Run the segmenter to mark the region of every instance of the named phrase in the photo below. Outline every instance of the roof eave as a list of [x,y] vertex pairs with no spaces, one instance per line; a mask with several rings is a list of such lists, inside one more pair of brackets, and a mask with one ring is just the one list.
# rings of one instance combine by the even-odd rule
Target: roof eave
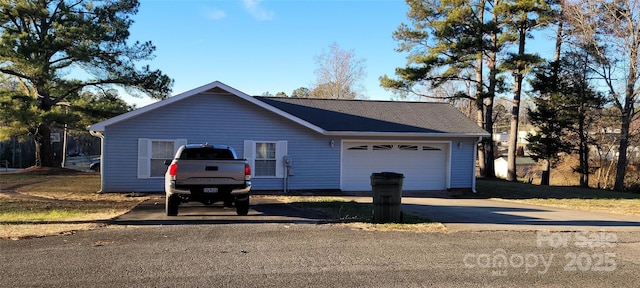
[[439,133],[430,133],[408,132],[374,132],[352,131],[328,131],[323,135],[330,136],[338,136],[342,137],[346,136],[369,137],[429,137],[438,138],[473,137],[488,137],[491,135],[487,133],[449,133],[445,132]]
[[[214,88],[218,87],[230,93],[238,95],[243,93],[219,81],[216,81],[199,87],[165,99],[126,113],[119,115],[98,123],[89,126],[88,131],[100,131],[104,132],[105,127],[127,119],[132,118],[150,111],[181,100],[188,97],[201,93]],[[244,94],[248,97],[250,96]]]
[[98,123],[89,126],[88,131],[95,131],[104,132],[106,127],[107,126],[132,118],[150,111],[173,103],[194,95],[200,94],[215,88],[219,88],[228,92],[236,96],[252,103],[306,127],[318,133],[323,134],[327,131],[311,123],[301,119],[256,99],[249,95],[227,85],[219,81],[215,81],[208,84],[182,93],[129,112],[114,117]]

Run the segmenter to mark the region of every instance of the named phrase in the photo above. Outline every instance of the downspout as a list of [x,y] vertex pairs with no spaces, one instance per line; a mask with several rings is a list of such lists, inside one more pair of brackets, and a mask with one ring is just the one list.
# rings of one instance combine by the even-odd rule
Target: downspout
[[100,190],[96,192],[98,193],[103,193],[105,185],[105,178],[103,174],[103,170],[102,168],[104,163],[103,159],[104,151],[104,134],[100,131],[95,131],[89,130],[90,134],[93,136],[100,138],[100,153],[101,151],[100,158],[100,175],[101,179],[100,184],[101,182]]
[[283,183],[283,190],[284,194],[288,194],[288,167],[285,166],[284,176]]
[[[476,186],[476,167],[475,162],[477,161],[474,161],[474,165],[472,165],[472,193],[477,193]],[[473,151],[474,159],[477,157],[477,153],[478,145],[482,140],[483,139],[481,135],[476,142],[474,146],[474,153]],[[491,156],[492,158],[494,157],[492,156]]]

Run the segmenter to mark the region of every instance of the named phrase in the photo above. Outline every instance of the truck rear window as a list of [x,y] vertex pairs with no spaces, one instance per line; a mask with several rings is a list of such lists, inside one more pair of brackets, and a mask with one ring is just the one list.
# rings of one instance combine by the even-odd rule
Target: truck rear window
[[233,154],[230,150],[226,149],[206,148],[192,148],[183,150],[180,156],[180,159],[187,160],[233,160],[235,159]]

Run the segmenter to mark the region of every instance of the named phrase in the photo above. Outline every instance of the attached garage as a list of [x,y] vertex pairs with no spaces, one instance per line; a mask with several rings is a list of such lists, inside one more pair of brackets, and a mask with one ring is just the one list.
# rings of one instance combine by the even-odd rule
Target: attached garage
[[402,173],[405,178],[403,182],[403,190],[446,190],[449,185],[450,142],[396,142],[344,141],[342,145],[341,189],[345,191],[367,191],[371,189],[370,182],[370,174],[377,172],[391,172]]

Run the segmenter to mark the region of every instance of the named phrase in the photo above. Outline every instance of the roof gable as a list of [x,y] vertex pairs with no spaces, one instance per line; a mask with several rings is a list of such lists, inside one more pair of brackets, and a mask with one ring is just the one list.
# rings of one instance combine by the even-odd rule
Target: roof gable
[[262,107],[275,113],[298,123],[318,132],[322,133],[321,129],[301,119],[298,119],[276,108],[258,100],[250,96],[219,81],[215,81],[208,84],[168,98],[163,100],[143,107],[117,116],[92,125],[87,130],[94,131],[104,131],[107,126],[124,121],[128,120],[137,116],[171,104],[189,97],[200,94],[205,93],[230,94]]

